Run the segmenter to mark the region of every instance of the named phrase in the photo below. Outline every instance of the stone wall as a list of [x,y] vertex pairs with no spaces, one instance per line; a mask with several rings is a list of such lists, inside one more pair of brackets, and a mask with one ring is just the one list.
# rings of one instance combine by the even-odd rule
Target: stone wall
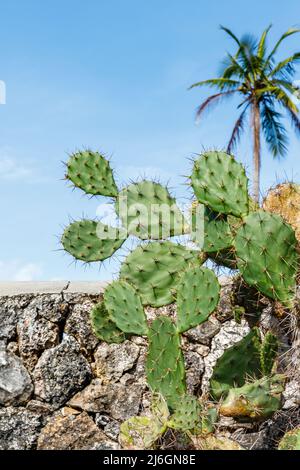
[[[144,374],[144,364],[147,345],[145,338],[133,337],[121,344],[107,344],[96,339],[89,324],[89,312],[93,304],[101,300],[103,289],[102,283],[79,283],[57,282],[53,283],[0,283],[0,449],[119,449],[118,436],[120,423],[130,417],[146,410],[149,405],[149,395]],[[199,395],[205,393],[213,365],[225,349],[241,339],[249,330],[248,321],[244,320],[238,325],[232,318],[232,287],[230,279],[221,279],[223,285],[221,299],[218,309],[208,322],[188,332],[183,339],[183,346],[187,372],[188,390]],[[271,420],[261,424],[238,423],[231,419],[221,418],[218,430],[224,434],[232,434],[244,447],[253,449],[262,448],[271,449],[284,431],[294,424],[299,424],[300,387],[296,376],[288,379],[284,395],[283,410]],[[262,328],[276,330],[282,337],[282,368],[290,361],[291,338],[282,325],[283,319],[278,320],[271,314],[274,307],[269,301],[262,306]],[[174,305],[160,309],[160,313],[174,315]],[[147,312],[148,318],[152,318],[157,312],[150,308]],[[166,443],[167,448],[173,444]]]

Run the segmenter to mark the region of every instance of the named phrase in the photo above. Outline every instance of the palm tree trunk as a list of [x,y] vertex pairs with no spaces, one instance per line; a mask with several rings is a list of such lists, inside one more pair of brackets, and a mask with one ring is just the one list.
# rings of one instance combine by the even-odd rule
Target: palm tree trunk
[[260,123],[260,113],[259,104],[255,98],[252,104],[252,119],[253,141],[253,165],[254,169],[253,176],[253,200],[259,204],[260,194],[260,180],[261,158],[260,131],[261,124]]

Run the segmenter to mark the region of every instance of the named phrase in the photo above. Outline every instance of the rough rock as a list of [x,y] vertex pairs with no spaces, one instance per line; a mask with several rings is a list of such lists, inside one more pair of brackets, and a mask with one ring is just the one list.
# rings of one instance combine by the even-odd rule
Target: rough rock
[[263,429],[262,431],[256,432],[245,433],[238,431],[240,432],[235,432],[232,436],[232,438],[236,441],[243,447],[246,449],[253,450],[260,450],[264,448],[265,447],[266,433]]
[[58,325],[42,317],[37,313],[37,309],[27,309],[25,314],[22,315],[17,325],[17,330],[19,345],[19,351],[24,363],[29,370],[32,371],[36,364],[40,355],[41,355],[43,351],[58,344],[59,338],[59,330]]
[[26,408],[31,411],[37,413],[42,414],[40,415],[46,416],[54,412],[55,411],[55,407],[54,407],[48,403],[43,402],[39,400],[33,399],[32,398],[27,404]]
[[204,363],[203,359],[197,352],[189,351],[184,351],[184,356],[186,371],[186,378],[187,388],[189,393],[196,394],[201,386],[201,377],[204,371]]
[[113,344],[101,343],[97,348],[95,352],[95,371],[97,376],[103,380],[103,382],[108,383],[114,382],[120,379],[123,374],[133,368],[139,356],[139,347],[130,341],[127,340],[120,344]]
[[31,396],[33,389],[32,381],[29,374],[19,358],[15,355],[2,349],[0,352],[0,405],[12,405],[10,404],[19,405],[25,403]]
[[64,331],[75,338],[79,344],[83,354],[90,355],[97,345],[99,341],[94,334],[91,327],[90,320],[90,312],[94,304],[91,300],[86,299],[81,303],[77,303],[72,307],[71,312],[68,317],[66,322]]
[[74,395],[68,403],[69,406],[78,409],[93,413],[99,413],[105,411],[109,411],[111,405],[114,401],[115,397],[115,387],[111,384],[103,385],[101,379],[96,378],[86,387],[81,391]]
[[118,440],[118,438],[120,431],[120,424],[118,421],[112,420],[104,427],[104,433],[110,438],[116,441]]
[[42,426],[42,417],[38,414],[21,407],[13,408],[15,407],[7,407],[0,409],[0,450],[28,450],[34,448],[40,430]]
[[283,409],[287,409],[292,408],[298,406],[300,406],[300,379],[296,380],[296,379],[287,383],[285,389],[283,393]]
[[16,325],[19,317],[22,312],[22,306],[24,302],[22,299],[10,298],[6,297],[2,297],[0,300],[0,340],[4,339],[7,341],[15,337],[16,331]]
[[65,335],[62,343],[55,347],[45,351],[40,358],[35,368],[33,373],[35,389],[35,393],[37,397],[58,407],[63,405],[72,395],[83,388],[90,379],[91,373],[89,364],[82,354],[80,353],[79,346],[75,339],[70,336]]
[[136,382],[134,377],[127,373],[126,376],[122,377],[122,383],[118,384],[117,383],[115,400],[111,406],[110,411],[112,418],[117,420],[124,421],[129,418],[138,414],[140,410],[140,407],[142,398],[142,394],[145,388],[143,384]]
[[70,412],[66,415],[60,413],[50,419],[39,435],[37,448],[40,450],[96,450],[105,449],[109,450],[113,449],[115,450],[120,447],[114,442],[109,440],[107,436],[98,428],[92,419],[87,413],[83,412],[79,414],[76,412],[74,413]]
[[19,354],[19,347],[17,342],[12,341],[7,344],[7,348],[6,348],[8,352],[10,352],[18,356]]
[[220,330],[221,326],[219,322],[214,318],[211,320],[209,320],[196,327],[191,329],[184,334],[189,340],[193,342],[200,343],[207,346],[210,344],[211,340]]
[[28,307],[23,310],[24,316],[30,315],[34,312],[45,319],[54,322],[58,323],[63,321],[66,317],[68,313],[69,309],[68,303],[64,302],[62,294],[43,294],[45,295],[40,295],[33,298]]
[[219,303],[216,310],[216,314],[215,315],[218,320],[222,322],[226,321],[232,318],[233,316],[232,290],[232,286],[233,282],[230,278],[225,278],[224,281],[221,286],[220,297]]
[[134,376],[130,376],[124,383],[106,384],[102,384],[100,379],[96,379],[83,390],[75,395],[68,403],[71,407],[93,413],[105,413],[109,414],[114,418],[123,421],[134,415],[138,414],[140,405],[143,388],[143,386],[134,380]]

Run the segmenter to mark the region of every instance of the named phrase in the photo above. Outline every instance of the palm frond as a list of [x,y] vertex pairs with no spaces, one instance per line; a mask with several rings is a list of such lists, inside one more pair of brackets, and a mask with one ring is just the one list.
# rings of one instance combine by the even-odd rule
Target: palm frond
[[197,82],[191,85],[188,89],[191,89],[197,87],[204,86],[217,87],[221,90],[233,88],[240,86],[240,82],[235,80],[233,80],[226,78],[221,77],[221,78],[210,79]]
[[266,40],[268,33],[272,26],[272,24],[270,24],[263,32],[258,44],[257,51],[257,55],[261,60],[265,56],[266,48]]
[[230,36],[231,36],[240,48],[241,44],[239,40],[230,29],[221,25],[220,24],[220,29],[224,31]]
[[290,36],[299,32],[300,32],[300,29],[296,28],[290,28],[282,35],[275,45],[271,52],[268,56],[266,60],[266,64],[268,64],[273,57],[274,56],[283,40]]
[[211,107],[211,106],[216,104],[222,99],[231,96],[237,90],[230,90],[232,91],[221,92],[210,96],[197,108],[196,115],[196,120],[198,121],[204,112],[204,111],[208,111]]
[[295,74],[295,69],[294,65],[300,62],[300,52],[296,53],[284,60],[279,62],[273,69],[271,73],[270,72],[270,77],[273,77],[280,73],[283,77],[287,77],[292,76]]
[[286,129],[284,127],[280,122],[281,117],[282,119],[282,114],[275,110],[273,104],[266,99],[261,103],[260,108],[262,120],[262,127],[265,139],[269,148],[272,153],[274,157],[284,156],[287,150],[287,145],[288,141]]
[[300,119],[296,113],[290,109],[287,109],[288,114],[291,120],[291,122],[297,134],[300,136]]
[[239,117],[235,124],[234,128],[227,146],[227,152],[230,153],[233,151],[239,141],[241,137],[241,135],[244,130],[244,123],[246,116],[247,110],[249,105],[247,105]]

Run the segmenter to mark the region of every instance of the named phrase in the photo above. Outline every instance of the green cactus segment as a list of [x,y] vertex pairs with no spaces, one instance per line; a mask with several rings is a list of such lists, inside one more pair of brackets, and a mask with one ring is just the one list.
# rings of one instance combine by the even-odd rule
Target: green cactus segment
[[122,343],[125,339],[125,335],[116,325],[111,319],[108,312],[105,307],[104,302],[95,305],[90,314],[90,318],[92,326],[93,331],[97,338],[108,343]]
[[81,189],[87,194],[108,196],[117,197],[118,191],[110,165],[106,158],[101,155],[100,153],[87,150],[88,151],[82,151],[72,154],[67,164],[67,169],[66,178],[72,181],[75,186]]
[[261,348],[260,354],[261,370],[263,375],[266,376],[271,375],[274,364],[274,362],[277,356],[279,344],[277,337],[270,332],[268,332],[265,337],[262,343]]
[[116,324],[119,329],[126,333],[130,333],[138,335],[147,335],[148,331],[148,327],[143,307],[139,296],[136,291],[131,285],[124,281],[116,281],[110,284],[109,284],[104,293],[104,299],[105,305],[112,319]]
[[[202,250],[206,253],[213,253],[231,247],[233,244],[233,236],[225,215],[214,212],[206,206],[203,206],[203,211],[199,211],[199,203],[192,208],[192,240],[199,245]],[[203,221],[197,219],[203,216]]]
[[264,377],[251,383],[248,383],[239,388],[231,388],[226,398],[221,405],[220,412],[222,415],[236,418],[249,418],[255,420],[259,420],[268,418],[281,407],[281,396],[284,389],[284,379],[282,375],[275,375],[271,377]]
[[124,227],[129,231],[127,232],[141,239],[148,239],[159,240],[168,238],[172,236],[181,235],[186,232],[187,227],[183,215],[178,207],[174,198],[169,193],[167,189],[160,184],[144,180],[144,181],[132,184],[122,190],[119,194],[116,203],[116,211],[120,218]]
[[212,151],[204,153],[195,161],[191,178],[191,183],[198,201],[210,207],[210,209],[216,212],[226,214],[231,214],[237,217],[245,216],[249,210],[248,181],[243,166],[239,163],[235,161],[234,157],[223,152]]
[[259,377],[261,368],[260,361],[260,337],[258,328],[253,328],[242,340],[226,350],[223,354],[217,361],[210,382],[210,391],[213,398],[217,400],[226,395],[231,388],[235,386],[239,387],[245,384],[247,376],[255,377]]
[[298,427],[286,433],[279,443],[278,450],[291,450],[289,451],[296,450],[300,450],[300,427]]
[[149,330],[149,348],[146,363],[146,372],[148,383],[152,391],[161,393],[167,402],[168,406],[172,409],[176,408],[176,404],[180,401],[185,393],[185,373],[183,356],[180,346],[180,338],[173,323],[170,318],[163,316],[159,316],[153,321]]
[[78,260],[81,260],[85,262],[90,262],[103,261],[113,255],[115,251],[121,247],[127,237],[126,232],[122,229],[111,227],[92,220],[83,219],[83,220],[73,222],[64,231],[62,238],[62,244],[65,250]]
[[215,425],[218,419],[218,412],[217,408],[209,408],[206,410],[202,411],[201,426],[201,434],[206,435],[204,434],[209,434],[213,433],[215,429]]
[[166,423],[168,420],[170,415],[167,403],[164,398],[160,393],[153,393],[151,400],[150,407],[151,412],[155,419],[158,419],[161,423],[162,425]]
[[122,265],[120,273],[121,278],[134,285],[142,300],[143,305],[150,305],[154,307],[160,307],[174,302],[176,293],[176,288],[178,281],[180,271],[186,268],[187,264],[191,262],[199,264],[203,262],[202,256],[199,252],[187,249],[181,245],[178,245],[168,241],[163,242],[154,242],[139,246],[132,252],[131,252]]
[[235,244],[238,260],[238,266],[245,280],[249,285],[253,285],[265,295],[290,307],[295,295],[298,258],[296,250],[296,240],[294,231],[280,216],[262,211],[258,211],[249,215],[245,220],[243,226],[239,229],[235,240]]
[[211,313],[215,310],[219,300],[220,285],[213,271],[207,268],[201,267],[189,266],[182,275],[177,290],[177,324],[179,332],[183,332],[200,324],[206,321]]
[[121,424],[120,429],[119,441],[123,449],[132,450],[145,450],[153,448],[157,440],[163,435],[167,428],[166,423],[162,424],[158,419],[151,416],[135,416]]
[[194,432],[201,431],[201,414],[202,408],[198,400],[195,396],[189,395],[184,395],[180,400],[175,409],[173,414],[168,422],[168,426],[171,428],[180,430],[184,432],[189,431]]

